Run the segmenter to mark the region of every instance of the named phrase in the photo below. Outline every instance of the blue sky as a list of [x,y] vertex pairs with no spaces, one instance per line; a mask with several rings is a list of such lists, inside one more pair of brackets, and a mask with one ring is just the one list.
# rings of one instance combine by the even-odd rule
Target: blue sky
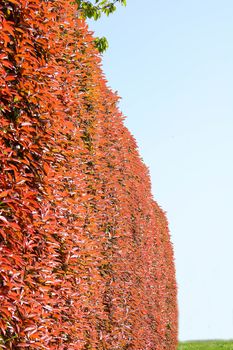
[[180,340],[197,339],[233,339],[233,170],[233,0],[148,0],[144,2],[140,0],[128,0],[127,8],[121,8],[110,17],[91,24],[91,28],[98,35],[108,36],[110,47],[103,57],[103,68],[110,85],[122,98],[120,107],[127,118],[126,124],[136,138],[141,155],[150,170],[154,197],[167,213],[175,252],[178,285],[179,289],[180,331],[179,336]]

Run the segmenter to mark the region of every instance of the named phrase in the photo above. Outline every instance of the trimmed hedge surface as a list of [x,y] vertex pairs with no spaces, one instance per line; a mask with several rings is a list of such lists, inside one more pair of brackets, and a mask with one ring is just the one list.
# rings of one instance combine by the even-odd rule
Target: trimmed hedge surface
[[176,350],[177,344],[177,317],[176,288],[173,253],[165,215],[152,198],[148,170],[139,157],[135,141],[123,123],[123,118],[117,107],[118,98],[107,86],[101,70],[101,61],[85,22],[80,17],[76,6],[64,0],[2,0],[0,6],[0,252],[0,345],[2,349],[81,349],[115,350],[120,349]]

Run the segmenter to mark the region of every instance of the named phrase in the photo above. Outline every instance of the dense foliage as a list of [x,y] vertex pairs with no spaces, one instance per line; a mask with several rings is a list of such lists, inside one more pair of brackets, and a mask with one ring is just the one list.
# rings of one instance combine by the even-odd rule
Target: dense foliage
[[0,303],[0,348],[5,349],[113,350],[122,349],[175,350],[177,343],[177,324],[176,289],[172,249],[166,219],[163,212],[152,199],[148,172],[139,157],[134,139],[124,125],[122,116],[117,108],[117,97],[107,86],[100,67],[100,59],[84,20],[80,18],[75,5],[65,0],[2,0],[0,4]]

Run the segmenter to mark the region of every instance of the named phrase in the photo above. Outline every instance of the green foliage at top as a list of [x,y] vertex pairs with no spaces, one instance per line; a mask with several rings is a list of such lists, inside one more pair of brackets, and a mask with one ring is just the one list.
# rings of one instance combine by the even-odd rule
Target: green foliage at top
[[233,350],[233,341],[198,341],[194,342],[181,342],[179,345],[178,350]]
[[[117,10],[116,4],[119,3],[122,5],[126,6],[127,1],[125,0],[95,0],[91,1],[81,0],[75,0],[77,4],[79,9],[81,12],[83,17],[86,18],[97,20],[104,14],[108,16]],[[104,37],[98,38],[100,37],[96,37],[95,41],[95,45],[101,54],[102,53],[108,48],[108,42],[106,38]]]
[[97,20],[102,16],[100,15],[104,14],[108,16],[112,13],[116,11],[116,4],[119,3],[125,6],[126,6],[126,0],[111,0],[113,1],[107,0],[96,0],[92,1],[80,0],[76,0],[77,5],[78,3],[78,7],[82,12],[84,17],[87,18],[94,18],[92,19]]

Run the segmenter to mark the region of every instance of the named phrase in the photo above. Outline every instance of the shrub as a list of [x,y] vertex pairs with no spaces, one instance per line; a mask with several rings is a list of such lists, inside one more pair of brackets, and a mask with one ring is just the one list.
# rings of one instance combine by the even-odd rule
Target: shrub
[[123,123],[123,118],[117,107],[118,97],[108,88],[101,70],[101,61],[92,36],[74,5],[64,0],[3,0],[0,5],[0,72],[0,251],[0,331],[1,347],[8,349],[96,349],[100,350],[135,349],[176,349],[176,288],[174,274],[173,255],[165,216],[152,198],[148,171],[139,157],[135,141]]

